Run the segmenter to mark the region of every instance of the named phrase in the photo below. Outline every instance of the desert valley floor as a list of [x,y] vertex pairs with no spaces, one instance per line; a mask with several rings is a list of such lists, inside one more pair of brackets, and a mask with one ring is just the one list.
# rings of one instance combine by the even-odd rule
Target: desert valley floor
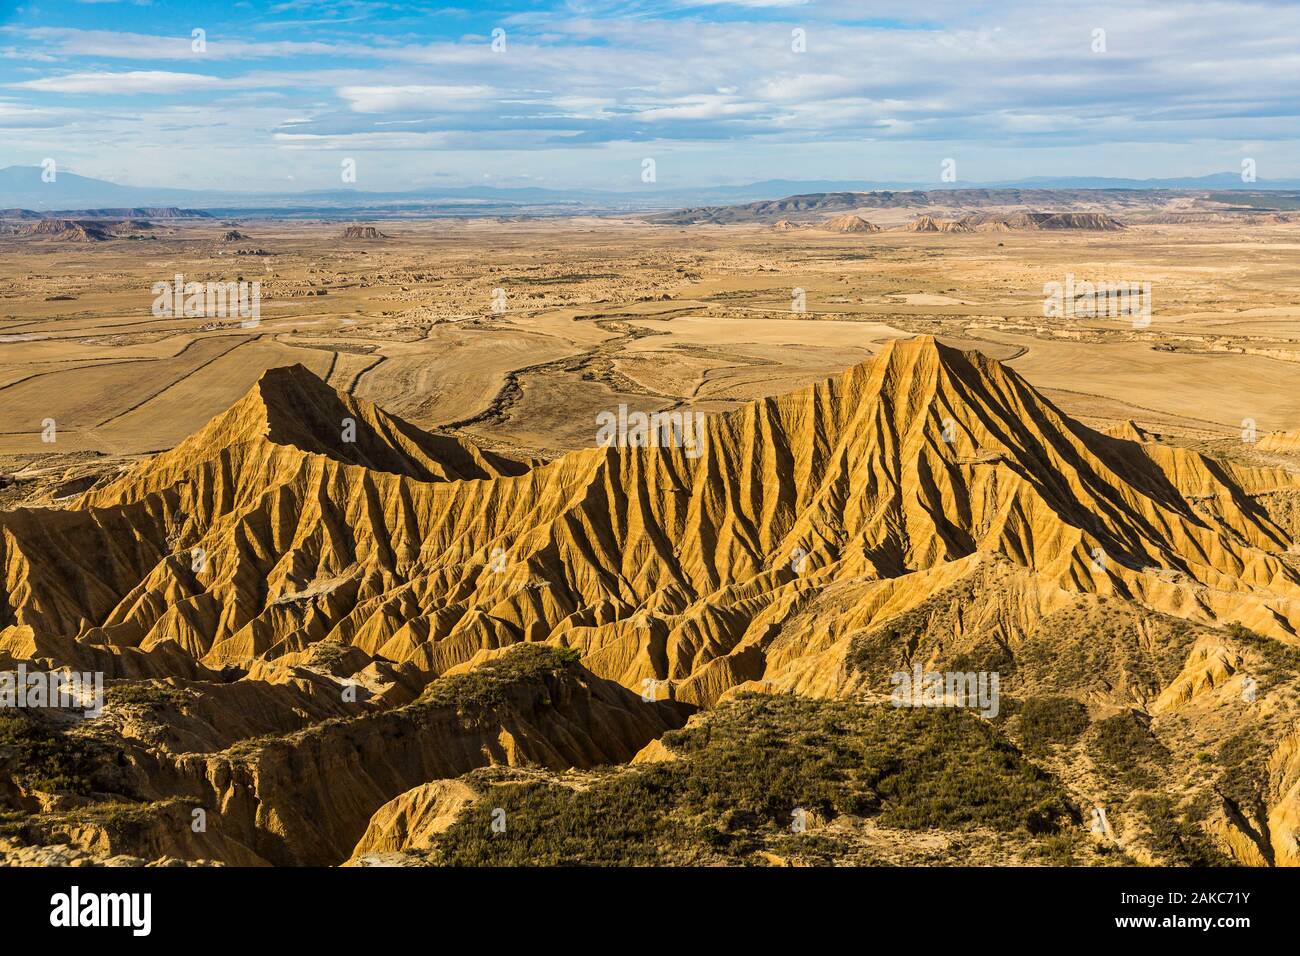
[[[451,428],[479,441],[545,457],[591,444],[594,414],[623,402],[645,410],[682,406],[713,412],[799,387],[860,362],[891,339],[926,332],[1009,363],[1063,410],[1091,424],[1126,421],[1197,439],[1238,437],[1246,418],[1262,433],[1300,429],[1300,390],[1293,388],[1300,351],[1300,224],[1147,224],[1112,233],[843,234],[753,226],[662,226],[581,219],[383,224],[383,239],[343,240],[339,224],[240,223],[242,241],[224,241],[222,224],[158,226],[153,240],[85,244],[0,238],[0,454],[13,472],[51,451],[40,440],[44,418],[60,423],[60,450],[130,455],[170,448],[243,394],[266,368],[301,363],[339,390],[369,400],[421,427]],[[177,273],[189,281],[261,281],[261,324],[245,329],[238,320],[153,317],[151,286]],[[1142,330],[1112,318],[1043,317],[1044,285],[1067,277],[1152,284],[1152,323]],[[791,312],[794,289],[803,289],[806,312]],[[497,288],[504,293],[504,313],[492,310]]]
[[[210,861],[237,864],[853,863],[1300,864],[1300,221],[1144,222],[1120,231],[847,232],[762,225],[678,225],[595,218],[382,222],[373,238],[346,238],[337,222],[157,222],[148,237],[79,243],[0,234],[0,663],[105,673],[108,706],[93,719],[0,717],[0,849],[5,862]],[[890,706],[890,675],[916,669],[1000,674],[1000,713]],[[597,447],[597,415],[630,409],[705,413],[704,449]],[[260,319],[154,316],[152,285],[185,281],[260,281]],[[1151,321],[1044,314],[1045,286],[1070,281],[1150,283]]]

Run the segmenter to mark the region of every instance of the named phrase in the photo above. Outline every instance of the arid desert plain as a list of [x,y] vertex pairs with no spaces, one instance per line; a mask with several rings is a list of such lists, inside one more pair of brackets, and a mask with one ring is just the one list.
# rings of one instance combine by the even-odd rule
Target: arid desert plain
[[[0,237],[0,449],[7,476],[29,477],[69,464],[76,451],[114,460],[170,448],[239,398],[269,368],[300,363],[330,384],[424,428],[445,429],[491,446],[547,458],[593,444],[595,414],[623,403],[639,409],[726,410],[761,397],[785,393],[860,363],[890,340],[924,333],[1006,362],[1067,413],[1099,428],[1131,421],[1180,441],[1239,440],[1245,419],[1261,434],[1300,429],[1300,257],[1300,223],[1139,225],[1120,232],[930,234],[889,232],[864,235],[751,226],[672,226],[594,219],[382,223],[380,239],[343,240],[339,223],[241,222],[242,241],[222,241],[229,228],[218,221],[155,227],[156,240],[85,244]],[[195,282],[261,282],[261,319],[155,317],[151,286],[176,274]],[[1151,323],[1139,329],[1124,317],[1044,316],[1044,285],[1075,280],[1150,283]],[[57,446],[40,441],[46,417],[59,423]],[[793,310],[793,291],[803,289],[803,312]]]

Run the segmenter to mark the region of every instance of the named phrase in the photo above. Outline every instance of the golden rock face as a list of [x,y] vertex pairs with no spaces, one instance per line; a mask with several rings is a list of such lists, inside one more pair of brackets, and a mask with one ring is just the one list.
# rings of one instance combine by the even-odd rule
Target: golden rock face
[[[131,763],[151,767],[154,798],[216,786],[215,798],[247,807],[238,850],[272,862],[342,862],[369,824],[371,848],[393,849],[392,821],[370,823],[370,814],[415,786],[489,762],[520,763],[520,752],[559,767],[629,759],[686,711],[636,716],[635,698],[708,708],[744,689],[832,697],[888,693],[888,673],[903,667],[1009,660],[1004,694],[1066,689],[1102,709],[1138,707],[1214,725],[1229,718],[1206,709],[1250,669],[1249,652],[1231,643],[1188,642],[1233,621],[1279,644],[1295,644],[1300,621],[1300,571],[1289,561],[1290,535],[1271,514],[1270,501],[1300,493],[1300,478],[1286,471],[1224,464],[1185,449],[1097,433],[1065,416],[1010,368],[923,337],[889,344],[875,359],[803,390],[706,419],[698,446],[671,442],[589,448],[546,463],[511,459],[446,435],[428,433],[327,386],[301,366],[273,369],[240,401],[187,440],[61,509],[0,512],[0,655],[105,672],[110,679],[169,679],[174,686],[215,688],[165,733],[123,724],[116,731],[142,747]],[[476,671],[522,641],[572,649],[600,687],[558,747],[530,720],[475,732],[464,760],[417,747],[346,808],[315,808],[338,832],[317,833],[312,811],[273,794],[299,772],[316,773],[347,750],[328,734],[250,769],[223,753],[245,734],[290,733],[332,716],[395,721],[432,680]],[[1294,745],[1274,756],[1280,788],[1256,816],[1295,831]],[[1223,843],[1259,857],[1272,838],[1226,822]],[[318,840],[322,854],[260,846],[268,827],[293,830],[293,848]],[[389,816],[434,816],[444,801],[423,795],[390,808]],[[382,754],[384,729],[356,725],[356,750]],[[1080,678],[1062,676],[1065,652],[1098,657]],[[223,734],[221,712],[240,696],[240,730]],[[361,686],[361,699],[338,699],[337,680]],[[167,846],[173,854],[224,853],[210,841],[199,849]],[[1293,846],[1268,851],[1294,862]]]
[[[1300,577],[1284,559],[1288,536],[1253,502],[1259,495],[1300,486],[1288,472],[1219,467],[1193,452],[1106,437],[1067,419],[1016,374],[992,361],[920,338],[889,346],[877,359],[812,387],[706,420],[702,455],[680,447],[594,448],[540,466],[492,454],[459,439],[425,433],[363,401],[339,395],[299,367],[272,370],[237,404],[172,451],[157,456],[63,512],[3,514],[7,601],[4,643],[65,641],[111,654],[124,674],[153,673],[147,661],[169,643],[209,668],[280,658],[322,640],[341,642],[433,676],[516,640],[551,641],[579,648],[594,671],[637,689],[645,679],[669,681],[680,698],[706,705],[738,681],[782,677],[768,659],[773,640],[797,641],[795,610],[834,591],[841,615],[859,629],[921,603],[952,578],[997,561],[1044,588],[1130,599],[1193,621],[1233,620],[1284,640],[1300,625]],[[69,561],[81,569],[74,578],[59,572]]]

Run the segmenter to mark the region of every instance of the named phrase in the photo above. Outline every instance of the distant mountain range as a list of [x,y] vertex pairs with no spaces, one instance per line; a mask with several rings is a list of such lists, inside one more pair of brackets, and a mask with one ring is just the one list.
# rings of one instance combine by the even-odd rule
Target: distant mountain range
[[0,209],[0,220],[11,220],[34,221],[69,218],[99,220],[150,219],[211,218],[211,214],[203,210],[174,207],[118,207],[111,208],[73,209],[42,211],[20,208]]
[[612,191],[534,187],[430,187],[401,191],[367,191],[349,188],[295,192],[251,192],[127,186],[59,170],[54,182],[43,182],[40,167],[12,166],[0,170],[0,208],[15,207],[49,215],[107,207],[134,209],[179,206],[208,210],[215,214],[312,215],[333,218],[439,215],[500,215],[526,211],[531,214],[560,214],[671,209],[691,205],[739,203],[778,199],[798,194],[859,192],[877,190],[930,190],[991,188],[1066,189],[1118,189],[1267,190],[1300,189],[1300,178],[1243,183],[1237,173],[1225,172],[1205,176],[1142,180],[1096,177],[1040,177],[996,183],[930,183],[886,181],[768,180],[740,185],[676,188],[663,184],[649,184],[640,190]]
[[[1074,207],[1077,213],[1100,204],[1112,210],[1155,208],[1187,195],[1199,198],[1223,197],[1226,191],[1191,190],[1048,187],[1012,187],[905,190],[842,191],[789,195],[773,200],[684,207],[646,217],[667,224],[808,224],[826,216],[868,209],[977,210],[993,207],[1028,207],[1060,213],[1065,206]],[[1294,194],[1287,192],[1257,190],[1253,193],[1232,192],[1233,198],[1240,197],[1247,206],[1250,200],[1266,197],[1270,207],[1284,205]]]

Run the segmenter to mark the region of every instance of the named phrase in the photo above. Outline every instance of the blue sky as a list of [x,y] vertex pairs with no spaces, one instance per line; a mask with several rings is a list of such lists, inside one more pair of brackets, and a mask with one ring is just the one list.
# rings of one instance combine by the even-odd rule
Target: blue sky
[[[1110,3],[793,0],[661,0],[418,4],[364,0],[205,3],[128,0],[0,2],[0,166],[56,159],[62,169],[136,185],[287,190],[340,186],[343,159],[355,160],[356,188],[377,190],[480,184],[639,189],[643,159],[655,159],[658,186],[716,185],[772,178],[937,181],[944,159],[955,159],[958,180],[981,181],[1051,175],[1180,176],[1239,169],[1243,157],[1255,159],[1260,179],[1300,176],[1300,5],[1287,1]],[[493,30],[504,31],[504,49],[492,49]],[[206,45],[196,51],[192,31],[203,30]]]

